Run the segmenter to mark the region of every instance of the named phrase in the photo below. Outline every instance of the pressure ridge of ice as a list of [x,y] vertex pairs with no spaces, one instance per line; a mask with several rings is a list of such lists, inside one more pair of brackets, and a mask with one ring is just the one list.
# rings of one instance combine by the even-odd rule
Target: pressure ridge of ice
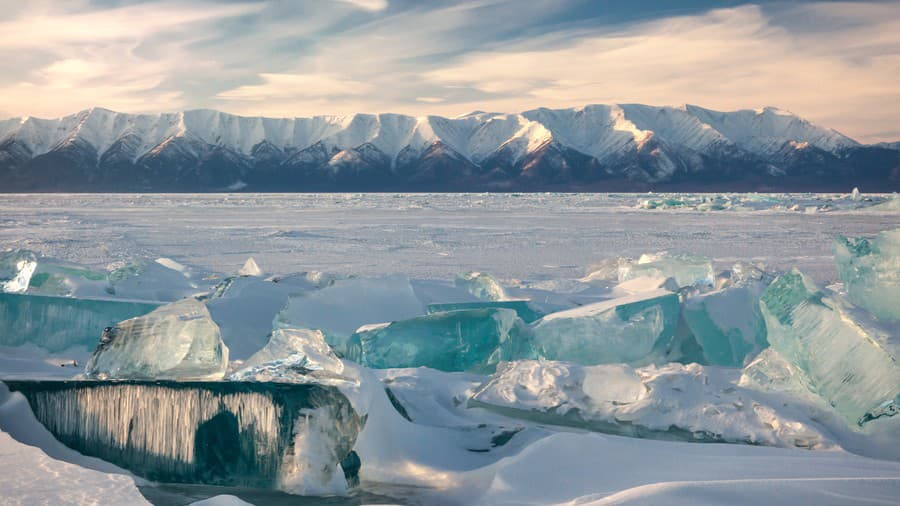
[[[512,423],[561,425],[634,437],[824,449],[839,446],[867,452],[898,433],[900,388],[893,304],[898,253],[896,230],[871,238],[835,240],[835,259],[843,285],[823,289],[797,269],[778,274],[758,265],[737,263],[722,271],[707,257],[665,252],[601,261],[582,279],[529,281],[503,280],[483,272],[464,273],[449,280],[411,279],[404,276],[340,277],[316,272],[266,277],[249,259],[237,276],[219,278],[167,259],[140,260],[103,273],[19,251],[3,257],[3,291],[0,295],[0,346],[34,345],[52,355],[76,346],[96,348],[84,372],[86,378],[137,381],[175,380],[246,384],[256,388],[306,386],[338,389],[358,416],[383,416],[367,407],[386,391],[373,370],[404,370],[464,374],[474,386],[452,398],[463,409],[483,409]],[[311,409],[291,422],[292,445],[328,463],[344,457],[328,421],[346,414]],[[300,493],[346,490],[343,474],[309,468],[293,454],[283,457],[280,487]],[[407,402],[402,393],[391,396],[395,410]]]

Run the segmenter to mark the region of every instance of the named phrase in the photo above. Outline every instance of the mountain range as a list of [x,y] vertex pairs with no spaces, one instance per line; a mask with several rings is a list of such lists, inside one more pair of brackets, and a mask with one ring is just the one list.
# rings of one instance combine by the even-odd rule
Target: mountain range
[[515,114],[476,111],[459,117],[360,114],[287,119],[236,116],[208,109],[158,114],[126,114],[95,107],[60,119],[17,118],[0,121],[0,192],[48,191],[516,191],[547,190],[620,191],[675,190],[845,191],[855,185],[866,191],[900,191],[900,143],[864,145],[836,131],[813,124],[789,112],[774,108],[720,112],[696,106],[662,107],[634,104],[613,104],[564,109],[536,109]]

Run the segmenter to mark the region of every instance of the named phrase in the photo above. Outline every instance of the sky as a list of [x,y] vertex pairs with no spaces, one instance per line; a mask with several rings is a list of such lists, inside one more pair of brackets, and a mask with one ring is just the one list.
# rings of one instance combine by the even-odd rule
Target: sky
[[900,0],[848,2],[798,1],[775,2],[638,0],[337,0],[135,1],[103,0],[0,0],[0,118],[24,116],[58,117],[96,106],[124,112],[157,112],[209,108],[243,115],[282,117],[384,112],[454,116],[474,111],[518,112],[538,107],[564,108],[596,103],[694,104],[722,111],[776,106],[865,142],[900,141]]

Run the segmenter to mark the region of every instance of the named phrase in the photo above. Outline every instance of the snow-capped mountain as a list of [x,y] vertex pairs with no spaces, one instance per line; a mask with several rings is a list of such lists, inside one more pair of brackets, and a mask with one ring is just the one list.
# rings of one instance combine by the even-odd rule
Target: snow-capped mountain
[[624,104],[562,109],[537,109],[515,114],[476,112],[454,118],[378,114],[282,119],[237,116],[207,109],[163,114],[126,114],[95,108],[57,119],[19,118],[0,121],[0,190],[134,191],[149,190],[194,191],[232,189],[261,190],[382,189],[480,190],[485,189],[641,189],[675,184],[700,185],[714,183],[740,188],[779,185],[819,187],[826,183],[873,181],[896,187],[900,181],[900,151],[887,147],[864,146],[833,130],[816,126],[790,113],[773,108],[720,112],[695,106],[671,107]]

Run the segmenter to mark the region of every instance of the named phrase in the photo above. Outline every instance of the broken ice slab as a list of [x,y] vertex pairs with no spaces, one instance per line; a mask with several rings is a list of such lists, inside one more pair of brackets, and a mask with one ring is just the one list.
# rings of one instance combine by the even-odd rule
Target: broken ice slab
[[358,469],[358,459],[352,449],[363,422],[346,397],[335,388],[321,385],[231,382],[120,381],[111,382],[87,381],[4,381],[10,389],[24,395],[38,420],[61,442],[83,454],[104,459],[152,481],[278,489],[291,493],[307,495],[339,494],[346,491],[347,482]]
[[37,266],[37,259],[34,253],[26,250],[15,250],[1,253],[0,254],[0,292],[11,293],[21,293],[27,290],[32,276]]
[[508,416],[549,424],[575,427],[594,431],[645,438],[699,442],[727,442],[788,447],[829,448],[834,444],[806,418],[793,416],[798,412],[782,409],[781,403],[768,404],[765,396],[737,386],[740,370],[671,363],[660,367],[653,365],[637,369],[621,364],[582,366],[566,362],[525,360],[500,364],[495,375],[477,389],[466,406],[470,408],[483,408]]
[[619,269],[619,281],[622,282],[641,277],[666,278],[673,278],[680,288],[698,284],[707,285],[713,285],[715,277],[713,266],[709,259],[697,256],[681,254],[673,254],[662,252],[655,254],[644,254],[636,262],[628,263],[623,263]]
[[327,343],[321,331],[305,329],[274,329],[267,345],[244,362],[241,369],[230,376],[230,380],[248,381],[309,382],[315,378],[337,378],[343,373],[344,367],[343,363],[334,353]]
[[155,260],[144,260],[131,263],[110,272],[108,276],[110,287],[110,292],[118,298],[170,302],[200,293],[210,288],[213,283],[209,282],[197,283],[190,269],[168,258],[159,258]]
[[476,272],[473,272],[465,274],[461,274],[456,277],[455,282],[456,286],[465,289],[474,296],[481,300],[501,301],[507,298],[506,293],[502,285],[491,274]]
[[429,304],[427,310],[429,314],[452,311],[476,309],[499,308],[513,309],[521,319],[526,323],[531,323],[541,318],[544,315],[531,308],[527,300],[507,300],[505,301],[490,301],[447,303],[439,303]]
[[229,355],[232,360],[245,360],[265,346],[272,331],[273,319],[285,306],[290,295],[316,290],[316,286],[303,275],[297,275],[278,279],[278,281],[262,279],[257,277],[242,277],[228,278],[217,286],[210,298],[205,301],[210,314],[219,327],[223,340],[229,349]]
[[436,313],[416,318],[361,329],[351,337],[348,346],[347,358],[368,367],[380,369],[391,368],[426,367],[446,371],[466,371],[477,372],[490,371],[502,360],[513,360],[521,358],[534,358],[531,333],[513,309],[497,308],[485,308]]
[[111,326],[122,320],[146,314],[157,308],[159,304],[151,303],[108,300],[78,299],[38,295],[0,293],[0,344],[7,346],[18,346],[31,344],[52,352],[62,351],[72,347],[94,348],[104,328]]
[[851,424],[861,423],[868,413],[900,393],[900,367],[897,363],[897,339],[860,311],[844,303],[834,295],[819,290],[813,281],[794,268],[777,279],[765,290],[760,302],[761,310],[766,322],[770,346],[783,357],[805,373],[816,393],[825,399]]
[[346,341],[359,327],[371,323],[402,320],[424,315],[426,311],[406,277],[397,275],[377,278],[352,278],[335,281],[332,285],[319,290],[290,297],[286,306],[275,318],[273,327],[320,329],[324,333],[329,344],[342,354],[346,345]]
[[156,379],[215,380],[223,378],[228,364],[228,349],[223,343],[218,327],[212,319],[205,305],[196,299],[189,298],[160,307],[143,316],[123,321],[112,327],[105,329],[98,345],[85,369],[86,377],[104,379]]
[[743,367],[746,356],[752,357],[768,346],[766,326],[759,308],[759,298],[767,286],[763,283],[752,282],[686,298],[682,311],[683,319],[701,348],[707,364],[735,367]]
[[900,321],[900,229],[882,232],[872,239],[837,236],[833,243],[833,250],[839,276],[845,286],[851,302],[869,311],[882,321],[891,322]]
[[532,324],[536,349],[540,356],[552,360],[564,360],[586,365],[614,363],[642,364],[663,361],[673,337],[678,322],[680,306],[678,296],[666,290],[657,290],[635,294],[549,314]]

